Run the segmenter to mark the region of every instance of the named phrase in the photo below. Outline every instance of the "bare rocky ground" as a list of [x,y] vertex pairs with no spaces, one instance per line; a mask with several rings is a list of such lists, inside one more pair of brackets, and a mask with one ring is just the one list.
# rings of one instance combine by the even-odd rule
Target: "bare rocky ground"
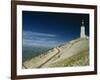
[[31,60],[26,61],[22,64],[25,65],[22,67],[27,68],[42,68],[57,67],[66,67],[71,66],[69,67],[76,66],[85,66],[89,65],[89,39],[83,38],[80,38],[73,40],[63,44],[57,47],[52,49],[52,50],[47,51],[47,52],[36,57],[31,59]]

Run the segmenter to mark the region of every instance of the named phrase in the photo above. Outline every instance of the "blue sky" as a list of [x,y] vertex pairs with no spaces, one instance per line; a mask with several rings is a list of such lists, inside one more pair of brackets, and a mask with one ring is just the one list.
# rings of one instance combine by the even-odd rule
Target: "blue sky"
[[27,11],[23,11],[22,19],[23,21],[22,20],[23,24],[22,22],[23,30],[23,45],[28,46],[42,46],[47,47],[56,46],[63,43],[71,40],[74,39],[78,38],[80,35],[80,28],[82,19],[84,19],[86,28],[86,35],[90,36],[89,35],[89,15],[87,14],[75,14],[69,13],[71,14],[65,13],[59,13],[45,12],[41,12]]

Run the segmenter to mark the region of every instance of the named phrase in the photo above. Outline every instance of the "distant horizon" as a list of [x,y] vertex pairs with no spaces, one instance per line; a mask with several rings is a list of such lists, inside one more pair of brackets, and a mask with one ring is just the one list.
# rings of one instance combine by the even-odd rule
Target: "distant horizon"
[[81,23],[82,19],[84,19],[86,31],[86,35],[89,36],[89,14],[84,14],[68,13],[61,13],[45,12],[41,12],[27,11],[23,11],[22,14],[22,27],[23,25],[22,29],[23,35],[22,33],[23,39],[23,46],[38,46],[51,47],[56,46],[69,41],[74,39],[80,37],[80,31]]

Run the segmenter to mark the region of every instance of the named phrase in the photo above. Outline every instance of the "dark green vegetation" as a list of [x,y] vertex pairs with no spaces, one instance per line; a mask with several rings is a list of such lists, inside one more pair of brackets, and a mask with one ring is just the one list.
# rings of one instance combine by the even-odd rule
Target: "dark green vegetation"
[[22,61],[24,62],[31,59],[32,58],[36,57],[37,56],[46,52],[52,48],[39,47],[23,47],[22,56]]

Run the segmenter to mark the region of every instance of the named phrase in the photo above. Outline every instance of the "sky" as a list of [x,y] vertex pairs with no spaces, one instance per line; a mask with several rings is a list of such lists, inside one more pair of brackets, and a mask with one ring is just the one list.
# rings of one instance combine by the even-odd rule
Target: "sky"
[[56,46],[58,45],[69,41],[80,37],[80,28],[82,20],[83,18],[85,25],[84,23],[86,30],[86,35],[89,36],[89,14],[84,14],[68,13],[64,13],[48,12],[43,12],[27,11],[23,11],[22,14],[22,23],[23,41],[23,45],[28,46],[38,46],[47,47],[47,46],[49,47]]

